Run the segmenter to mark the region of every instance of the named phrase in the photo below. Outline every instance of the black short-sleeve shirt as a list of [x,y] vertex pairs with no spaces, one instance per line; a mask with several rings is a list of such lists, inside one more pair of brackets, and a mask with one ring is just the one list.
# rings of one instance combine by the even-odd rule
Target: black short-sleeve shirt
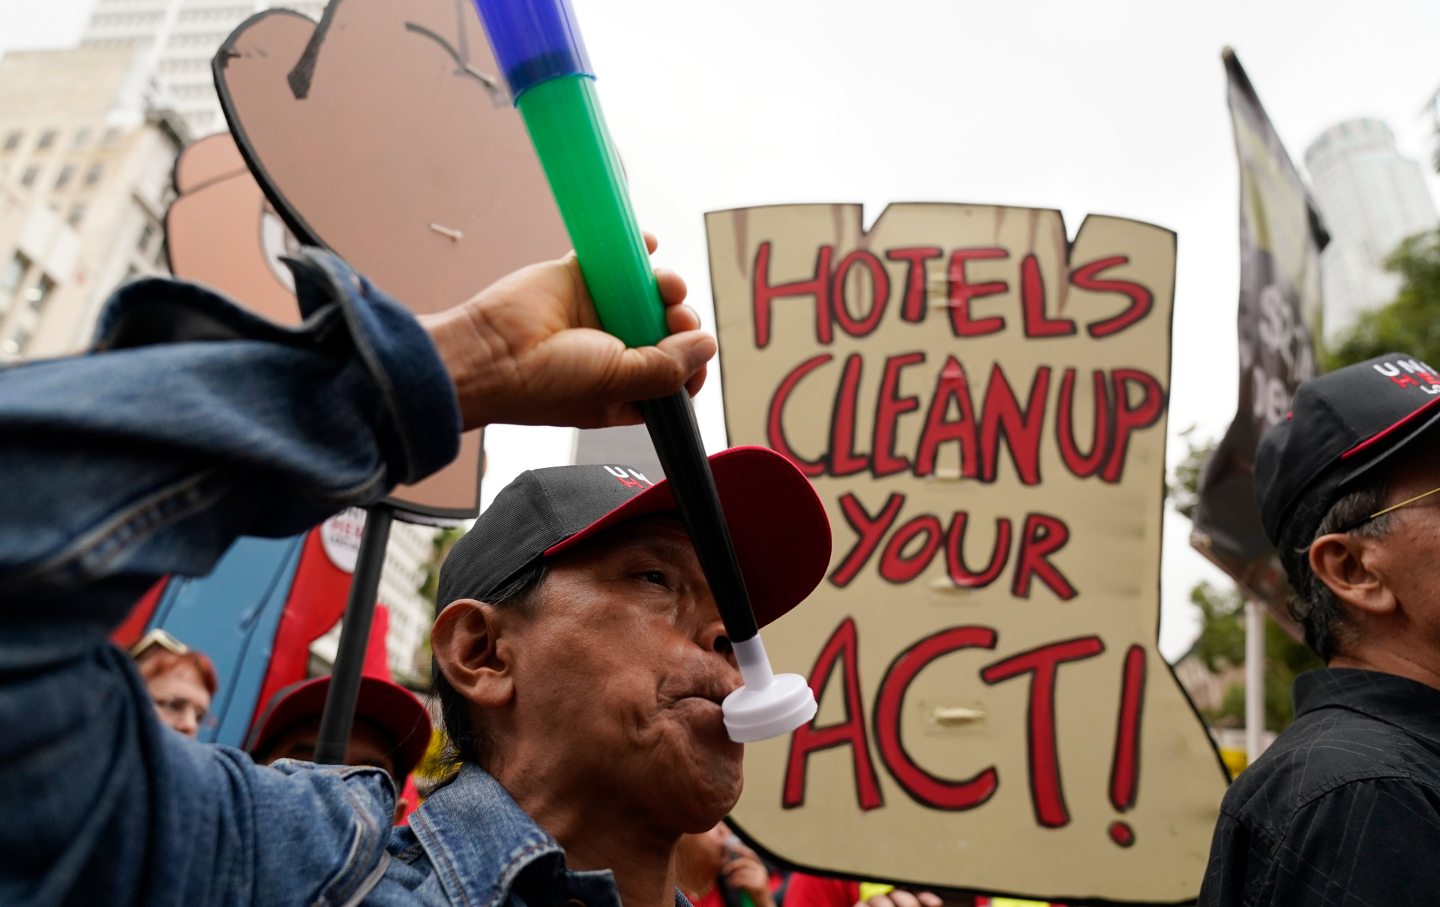
[[1299,676],[1294,688],[1297,719],[1256,763],[1241,774],[1224,798],[1200,898],[1201,905],[1314,905],[1318,907],[1440,905],[1440,690],[1396,675],[1352,669],[1323,669]]

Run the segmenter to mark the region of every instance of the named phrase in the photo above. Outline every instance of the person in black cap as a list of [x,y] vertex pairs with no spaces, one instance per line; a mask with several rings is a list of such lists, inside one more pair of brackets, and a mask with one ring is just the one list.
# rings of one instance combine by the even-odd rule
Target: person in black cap
[[1409,355],[1389,354],[1329,373],[1300,385],[1287,418],[1263,435],[1255,464],[1256,493],[1265,531],[1278,551],[1294,593],[1291,607],[1309,645],[1328,666],[1298,677],[1294,689],[1296,720],[1233,784],[1222,805],[1200,901],[1205,905],[1337,904],[1434,904],[1440,892],[1440,683],[1440,466],[1432,452],[1440,433],[1440,373]]
[[[728,739],[720,702],[741,684],[738,668],[716,606],[666,482],[654,484],[638,470],[621,466],[576,466],[532,470],[508,485],[448,555],[439,575],[439,612],[432,631],[436,692],[458,765],[455,780],[432,795],[410,821],[416,841],[435,857],[447,848],[484,851],[468,865],[467,903],[492,903],[515,896],[547,903],[569,899],[638,905],[677,904],[674,852],[682,835],[709,830],[731,810],[741,793],[743,747]],[[759,625],[782,616],[811,593],[829,566],[830,533],[823,505],[796,467],[772,450],[751,447],[716,453],[710,461]],[[591,880],[604,869],[614,888],[596,888]],[[483,845],[473,834],[481,826],[488,831]]]

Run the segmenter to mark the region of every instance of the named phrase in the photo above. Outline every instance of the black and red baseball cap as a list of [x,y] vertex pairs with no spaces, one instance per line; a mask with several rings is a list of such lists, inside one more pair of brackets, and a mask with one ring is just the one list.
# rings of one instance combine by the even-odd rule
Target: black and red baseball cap
[[1401,353],[1390,353],[1313,378],[1298,387],[1288,416],[1265,433],[1258,447],[1255,468],[1255,492],[1266,535],[1282,554],[1307,549],[1328,509],[1360,480],[1410,446],[1440,420],[1440,372],[1415,357]]
[[[402,686],[382,678],[362,676],[354,715],[380,728],[393,742],[398,784],[403,784],[405,778],[422,760],[431,741],[432,724],[428,711],[416,696]],[[318,729],[332,677],[325,676],[291,684],[276,693],[248,735],[244,749],[253,754],[261,753],[279,736],[302,724],[312,724]]]
[[[486,600],[535,561],[562,553],[598,535],[640,517],[678,512],[670,482],[653,482],[636,468],[617,465],[578,465],[527,470],[506,486],[451,550],[440,570],[437,599],[440,608],[459,599]],[[824,507],[810,483],[792,462],[766,447],[736,447],[708,457],[758,626],[764,626],[799,604],[818,585],[828,567],[832,538]]]

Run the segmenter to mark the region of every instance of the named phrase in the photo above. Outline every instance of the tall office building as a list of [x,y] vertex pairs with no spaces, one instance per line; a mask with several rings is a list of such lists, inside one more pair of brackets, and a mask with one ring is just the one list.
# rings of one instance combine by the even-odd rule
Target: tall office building
[[0,60],[0,361],[71,353],[85,345],[101,303],[117,285],[134,277],[166,271],[162,224],[171,189],[170,175],[175,156],[186,140],[185,127],[172,113],[156,108],[151,87],[129,51],[108,49],[11,52]]
[[195,137],[224,130],[226,126],[213,85],[211,60],[225,38],[239,24],[258,11],[277,6],[293,9],[318,21],[326,5],[325,0],[300,0],[281,4],[255,0],[98,0],[82,37],[82,46],[132,50],[160,89],[163,104],[178,111]]
[[[392,524],[377,599],[389,612],[389,624],[386,639],[386,658],[391,673],[398,681],[409,682],[425,673],[416,661],[433,621],[435,604],[420,593],[426,570],[432,563],[437,529],[397,520]],[[327,672],[337,656],[339,638],[339,624],[329,632],[316,640],[311,649],[312,654]],[[347,512],[348,518],[364,521],[360,511],[354,510]]]
[[390,625],[387,640],[387,653],[392,674],[399,678],[411,678],[417,675],[416,655],[428,634],[434,617],[435,603],[420,594],[426,568],[432,560],[436,528],[397,521],[392,525],[380,587],[379,600],[387,605],[390,615]]
[[[173,196],[172,173],[177,153],[193,135],[225,128],[212,85],[208,61],[234,26],[269,3],[219,5],[192,0],[99,0],[82,45],[73,49],[12,52],[0,59],[0,362],[78,352],[89,339],[101,305],[117,286],[137,277],[167,273],[163,218]],[[392,528],[379,597],[390,609],[387,661],[397,677],[414,677],[414,656],[428,630],[434,605],[418,593],[423,571],[431,556],[434,529],[399,523]],[[318,19],[324,2],[293,5]],[[168,102],[185,105],[186,119],[164,105]],[[334,641],[316,647],[333,658]]]
[[603,429],[587,429],[576,432],[573,460],[576,465],[621,465],[634,467],[653,482],[658,482],[666,477],[646,428],[642,426],[625,426]]
[[1322,255],[1322,280],[1325,299],[1325,332],[1327,341],[1350,327],[1361,313],[1377,308],[1393,300],[1399,287],[1399,277],[1384,270],[1384,261],[1407,236],[1434,228],[1440,220],[1418,162],[1401,156],[1390,127],[1377,119],[1354,119],[1331,126],[1311,143],[1304,156],[1318,204],[1333,239]]
[[1432,132],[1430,141],[1431,169],[1440,174],[1440,88],[1427,101],[1427,109],[1431,118]]

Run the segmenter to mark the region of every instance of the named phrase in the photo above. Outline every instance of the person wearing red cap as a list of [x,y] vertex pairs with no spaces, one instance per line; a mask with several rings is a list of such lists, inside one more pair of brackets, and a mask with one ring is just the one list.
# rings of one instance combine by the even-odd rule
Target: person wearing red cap
[[[382,678],[362,676],[344,765],[383,768],[403,793],[407,779],[426,754],[433,727],[426,707],[404,687]],[[245,748],[259,764],[269,765],[281,759],[313,760],[321,719],[331,680],[329,676],[293,683],[275,694],[246,739]],[[396,801],[395,818],[397,822],[409,813],[409,804],[402,794]]]
[[[392,848],[423,847],[437,868],[453,853],[471,857],[451,899],[465,903],[578,900],[649,907],[681,901],[676,888],[675,852],[682,835],[709,830],[732,810],[741,792],[743,747],[728,737],[720,703],[741,684],[735,656],[668,482],[653,482],[637,469],[617,465],[556,467],[525,472],[502,490],[465,536],[455,543],[440,570],[437,601],[441,608],[432,630],[436,691],[457,769],[453,781],[433,793],[392,841]],[[789,612],[812,592],[829,568],[829,522],[814,490],[793,463],[768,448],[748,447],[718,452],[709,460],[759,626]],[[477,841],[472,829],[484,826],[491,833]]]
[[1433,452],[1440,437],[1440,372],[1409,355],[1389,354],[1312,379],[1297,389],[1289,416],[1263,435],[1255,461],[1255,485],[1261,520],[1283,563],[1294,593],[1291,609],[1326,668],[1301,675],[1294,684],[1295,721],[1231,786],[1222,805],[1200,898],[1203,905],[1431,905],[1440,893],[1440,676],[1440,467]]

